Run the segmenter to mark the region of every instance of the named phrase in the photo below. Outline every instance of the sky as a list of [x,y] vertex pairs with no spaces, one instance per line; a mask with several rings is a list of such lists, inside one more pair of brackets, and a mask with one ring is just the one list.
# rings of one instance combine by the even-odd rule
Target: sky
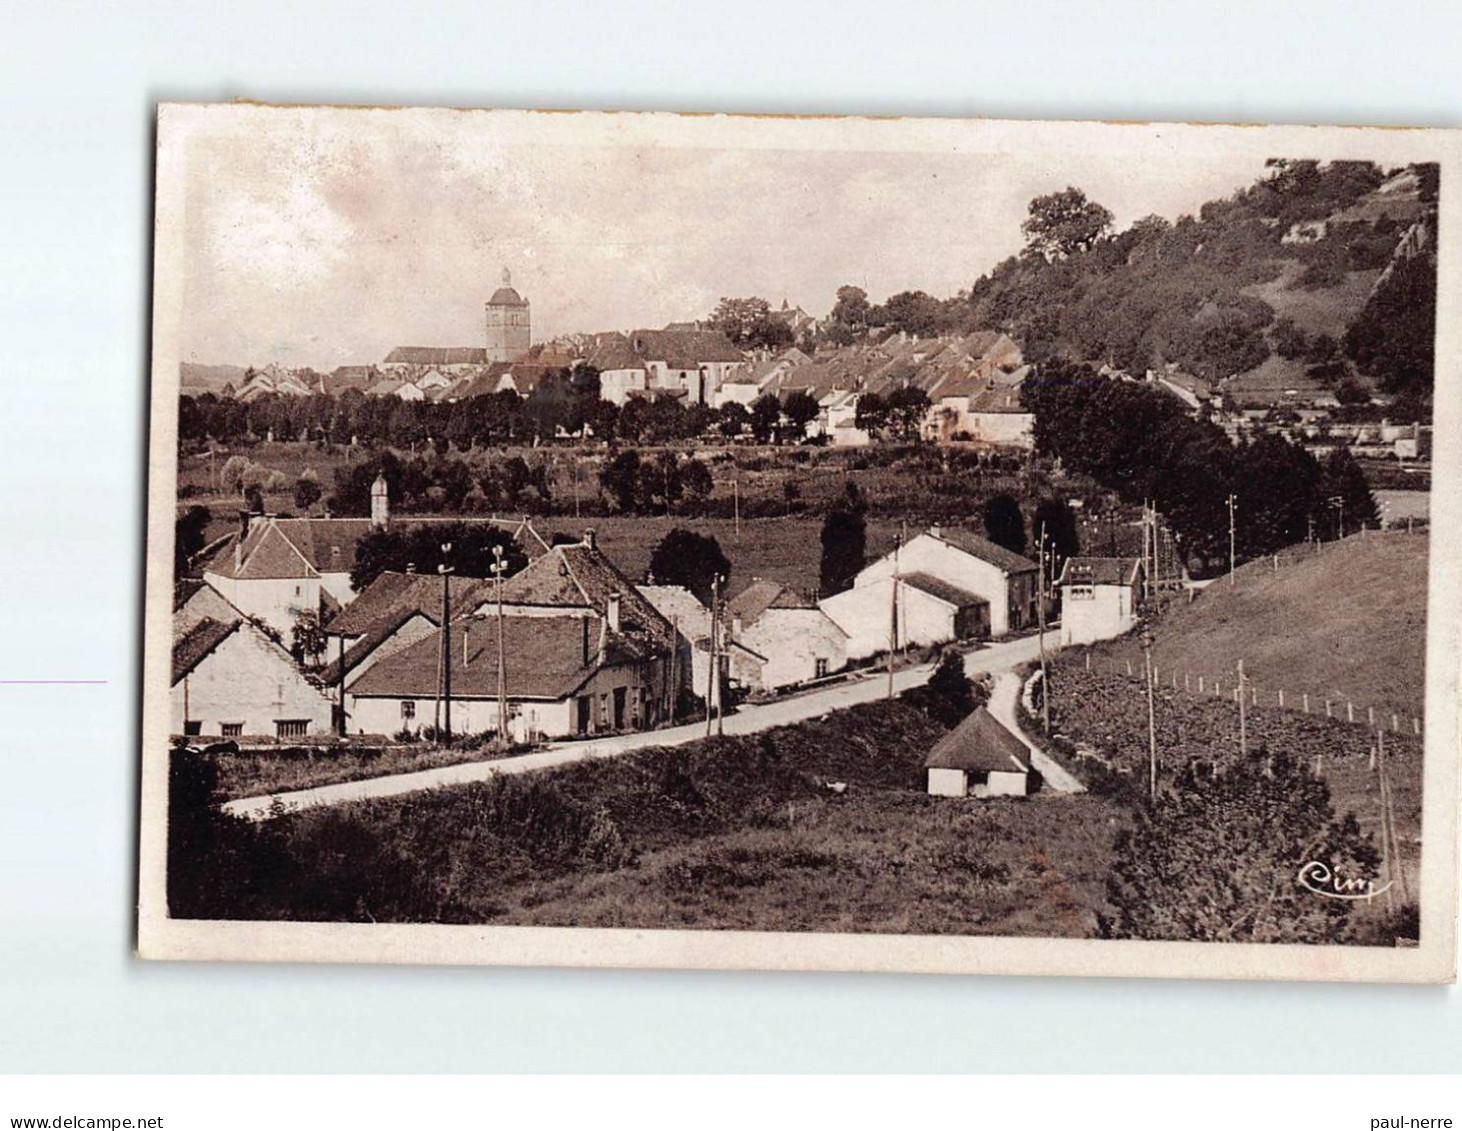
[[1074,184],[1114,212],[1118,228],[1153,212],[1173,219],[1260,177],[1263,161],[1202,154],[1125,160],[1115,155],[672,148],[641,145],[536,145],[505,142],[467,115],[445,130],[399,113],[352,121],[348,131],[298,114],[261,126],[194,136],[187,147],[181,359],[213,364],[311,366],[320,369],[381,361],[394,345],[482,345],[484,303],[507,272],[531,305],[534,342],[570,332],[625,330],[706,316],[720,297],[756,295],[825,315],[840,285],[861,285],[875,302],[906,288],[951,296],[1021,247],[1020,225],[1032,197]]

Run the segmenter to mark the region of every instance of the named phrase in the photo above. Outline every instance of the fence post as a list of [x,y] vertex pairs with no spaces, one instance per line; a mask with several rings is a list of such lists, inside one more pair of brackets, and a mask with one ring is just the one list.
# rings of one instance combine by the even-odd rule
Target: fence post
[[1368,726],[1375,727],[1375,715],[1374,706],[1367,707],[1367,716]]
[[1303,703],[1303,710],[1307,715],[1309,712],[1309,700],[1308,693],[1303,693],[1302,697]]
[[1251,706],[1257,707],[1257,687],[1251,687]]
[[1325,710],[1327,719],[1332,717],[1332,710],[1331,701],[1327,698],[1325,701]]
[[1128,658],[1126,662],[1127,674],[1129,677],[1133,674],[1131,660]]
[[1377,755],[1375,743],[1373,742],[1370,749],[1369,762],[1369,768],[1371,772],[1375,772],[1377,768]]
[[1205,689],[1204,685],[1205,681],[1205,677],[1201,674],[1198,678],[1198,690],[1200,694],[1204,693]]
[[1393,733],[1399,731],[1399,724],[1398,715],[1393,712],[1391,717],[1392,723],[1392,729]]
[[1420,736],[1420,723],[1418,717],[1413,717],[1413,733]]
[[1314,768],[1314,773],[1316,777],[1323,776],[1323,754],[1317,754],[1315,759]]
[[1273,555],[1273,572],[1277,573],[1278,569],[1278,557],[1277,553]]
[[1347,702],[1347,718],[1348,722],[1353,723],[1354,721],[1354,709],[1353,702]]
[[1284,692],[1282,688],[1278,692],[1278,705],[1281,709],[1285,707]]
[[1088,649],[1085,653],[1085,670],[1089,672],[1091,669],[1091,657],[1090,652]]
[[1191,691],[1191,674],[1185,672],[1184,677],[1184,688],[1185,692]]

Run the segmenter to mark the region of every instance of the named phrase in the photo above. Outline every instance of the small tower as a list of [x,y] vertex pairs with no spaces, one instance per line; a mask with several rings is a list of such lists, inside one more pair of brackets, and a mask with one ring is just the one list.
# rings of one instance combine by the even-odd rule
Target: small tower
[[385,529],[389,526],[389,494],[388,485],[383,474],[378,474],[371,487],[371,523],[374,528]]
[[511,272],[505,267],[502,272],[502,285],[485,304],[486,318],[486,351],[489,362],[509,362],[517,360],[529,349],[531,341],[530,303],[511,287]]

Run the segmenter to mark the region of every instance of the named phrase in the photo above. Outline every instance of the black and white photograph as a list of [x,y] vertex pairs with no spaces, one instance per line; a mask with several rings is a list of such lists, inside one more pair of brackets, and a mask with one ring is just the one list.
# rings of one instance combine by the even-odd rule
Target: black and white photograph
[[158,111],[138,946],[143,958],[704,967],[1439,982],[1455,975],[1457,608],[1456,326],[1454,215],[1458,136],[1447,131],[164,104]]

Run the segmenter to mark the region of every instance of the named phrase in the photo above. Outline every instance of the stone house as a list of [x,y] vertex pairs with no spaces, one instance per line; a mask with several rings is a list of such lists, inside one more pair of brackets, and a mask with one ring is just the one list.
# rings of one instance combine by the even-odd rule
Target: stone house
[[267,736],[282,739],[301,739],[330,732],[331,704],[326,695],[297,669],[288,653],[251,622],[237,617],[223,622],[204,617],[174,642],[172,661],[171,732],[177,735],[219,737]]

